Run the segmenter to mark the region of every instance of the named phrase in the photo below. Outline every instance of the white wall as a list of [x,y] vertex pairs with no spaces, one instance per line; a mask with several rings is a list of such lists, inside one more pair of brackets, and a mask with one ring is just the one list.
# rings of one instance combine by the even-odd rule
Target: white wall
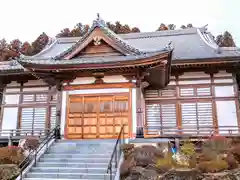
[[[40,85],[44,86],[45,85],[46,87],[47,84],[42,80],[29,80],[28,82],[24,83],[24,86],[31,86]],[[20,86],[20,83],[15,82],[17,81],[13,81],[9,84],[7,84],[7,87],[15,87],[13,86],[17,87],[15,86]]]
[[[185,72],[183,75],[179,76],[180,79],[185,78],[203,78],[210,77],[210,75],[203,72]],[[232,73],[228,73],[225,71],[218,71],[220,72],[213,75],[215,77],[231,77],[232,75]]]
[[132,91],[132,133],[135,134],[136,134],[137,122],[137,114],[136,99],[136,88],[133,88]]
[[[8,130],[15,129],[17,128],[18,112],[18,108],[16,107],[4,107],[3,112],[2,126],[2,130]],[[8,136],[10,134],[8,133],[4,133],[0,135],[4,136]],[[3,132],[7,132],[9,131],[5,131]]]
[[[124,77],[120,75],[115,75],[117,76],[105,76],[103,79],[104,82],[107,83],[115,83],[128,82],[128,80]],[[69,83],[72,85],[79,84],[93,84],[95,80],[95,78],[93,77],[80,77],[76,78],[73,82]]]
[[63,91],[62,94],[62,99],[61,114],[61,135],[64,135],[65,126],[66,118],[67,104],[67,91]]

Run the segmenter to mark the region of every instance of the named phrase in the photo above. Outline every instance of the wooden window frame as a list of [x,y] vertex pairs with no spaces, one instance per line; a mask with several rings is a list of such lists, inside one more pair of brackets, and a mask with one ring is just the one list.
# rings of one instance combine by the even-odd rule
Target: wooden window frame
[[[19,99],[18,104],[1,104],[1,120],[3,117],[3,112],[5,107],[16,107],[18,108],[17,123],[17,129],[20,129],[21,127],[21,118],[22,108],[26,108],[30,107],[34,108],[37,107],[46,107],[47,109],[47,113],[45,125],[45,128],[48,129],[50,128],[51,107],[53,106],[57,106],[58,101],[55,97],[53,100],[51,96],[53,95],[50,90],[50,86],[48,91],[45,90],[41,91],[32,91],[34,92],[23,91],[24,88],[28,88],[45,87],[49,87],[47,86],[24,86],[24,84],[21,84],[21,86],[5,87],[3,93],[3,97],[2,102],[4,102],[4,99],[5,95],[12,95],[19,94]],[[27,102],[23,102],[23,96],[27,94],[32,94],[34,95],[34,99],[35,101]],[[36,101],[36,96],[39,94],[44,94],[47,96],[46,101]],[[10,89],[19,88],[20,90],[20,91],[15,93],[13,92],[6,92],[6,88]],[[2,120],[0,124],[0,130],[2,127]]]
[[[145,108],[146,110],[146,105],[151,104],[162,103],[167,104],[176,103],[176,115],[179,129],[183,128],[182,127],[181,108],[181,103],[184,102],[212,102],[212,108],[213,126],[216,127],[215,131],[218,132],[218,121],[216,105],[216,101],[227,101],[231,100],[235,101],[237,114],[238,124],[240,127],[240,110],[239,105],[240,103],[238,99],[239,99],[237,84],[235,79],[234,76],[230,76],[214,77],[212,74],[211,76],[202,78],[181,78],[177,77],[173,80],[176,82],[176,85],[170,85],[166,87],[172,89],[176,88],[175,89],[176,95],[175,97],[159,97],[161,96],[155,97],[146,97],[146,92],[145,95]],[[210,88],[211,94],[211,96],[190,96],[184,97],[180,96],[180,89],[182,88],[194,88],[194,92],[195,91],[199,88]],[[225,97],[215,97],[215,87],[217,86],[233,86],[234,90],[234,94],[233,96]],[[212,83],[200,84],[189,84],[179,85],[179,81],[200,80],[209,80],[210,78],[211,82]],[[216,79],[233,79],[233,82],[225,83],[215,83],[214,80]],[[147,116],[145,113],[145,126],[147,122]]]

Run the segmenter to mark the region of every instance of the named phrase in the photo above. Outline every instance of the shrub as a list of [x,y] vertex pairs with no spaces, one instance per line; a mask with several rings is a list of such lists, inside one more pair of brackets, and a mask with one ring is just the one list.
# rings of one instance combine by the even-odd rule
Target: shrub
[[195,145],[189,141],[185,141],[187,142],[184,142],[181,148],[181,152],[186,156],[191,157],[195,155]]
[[12,180],[16,179],[18,175],[20,170],[17,165],[10,164],[8,165],[0,165],[0,179],[3,180]]
[[166,158],[161,158],[157,160],[157,162],[156,167],[158,172],[160,173],[164,173],[166,172],[173,167],[173,163],[172,159]]
[[238,137],[232,137],[231,143],[231,147],[232,146],[240,145],[240,138]]
[[134,144],[124,144],[122,145],[121,145],[120,149],[123,151],[124,155],[124,159],[128,159],[127,158],[130,154],[134,148]]
[[232,151],[230,151],[238,162],[239,164],[240,162],[240,144],[237,145],[230,150]]
[[23,149],[19,147],[15,146],[10,146],[8,147],[4,147],[0,148],[0,164],[19,164],[23,161],[25,157],[23,153]]
[[234,169],[238,167],[238,162],[237,161],[232,154],[227,154],[227,157],[225,159],[228,164],[228,169]]
[[197,169],[204,173],[213,173],[222,171],[228,169],[228,163],[224,160],[213,160],[209,161],[201,162],[197,165]]
[[197,163],[197,159],[196,156],[192,156],[189,161],[189,168],[196,168]]
[[[206,156],[212,157],[212,160],[220,161],[221,159],[221,154],[224,153],[229,150],[230,144],[230,140],[225,137],[221,136],[213,136],[208,140],[204,142],[203,147],[203,151]],[[219,162],[220,164],[222,163],[220,162]]]
[[212,137],[203,143],[203,149],[213,151],[217,153],[218,154],[223,152],[229,149],[230,145],[230,143],[229,139],[226,138],[222,136],[214,136]]
[[214,159],[215,159],[217,158],[213,158],[212,154],[214,154],[212,152],[204,151],[201,153],[197,154],[197,160],[198,164],[200,162],[206,161],[210,161]]

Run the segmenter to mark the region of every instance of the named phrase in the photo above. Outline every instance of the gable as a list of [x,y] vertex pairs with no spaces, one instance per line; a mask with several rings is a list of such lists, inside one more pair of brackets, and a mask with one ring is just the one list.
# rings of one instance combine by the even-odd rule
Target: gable
[[89,34],[85,37],[84,37],[78,42],[76,44],[72,50],[68,53],[63,56],[63,59],[70,59],[82,56],[91,55],[91,56],[108,55],[120,55],[118,54],[125,55],[129,55],[131,52],[127,49],[119,44],[115,39],[105,33],[104,31],[105,30],[98,27],[94,27],[96,28]]
[[73,57],[72,58],[82,57],[95,56],[108,56],[121,55],[121,53],[112,47],[107,44],[106,42],[102,41],[101,40],[100,44],[96,45],[94,41],[92,41],[92,42],[87,45],[89,46],[87,46],[83,49],[77,54]]

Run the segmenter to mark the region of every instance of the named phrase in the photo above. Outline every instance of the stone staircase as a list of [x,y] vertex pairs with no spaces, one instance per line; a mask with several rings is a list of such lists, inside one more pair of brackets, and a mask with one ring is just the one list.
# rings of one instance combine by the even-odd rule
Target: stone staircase
[[42,156],[36,166],[32,167],[30,171],[25,175],[24,180],[73,180],[77,179],[92,180],[108,180],[110,175],[106,173],[108,164],[110,160],[111,156],[116,140],[86,140],[78,141],[60,140],[52,145],[48,151]]

